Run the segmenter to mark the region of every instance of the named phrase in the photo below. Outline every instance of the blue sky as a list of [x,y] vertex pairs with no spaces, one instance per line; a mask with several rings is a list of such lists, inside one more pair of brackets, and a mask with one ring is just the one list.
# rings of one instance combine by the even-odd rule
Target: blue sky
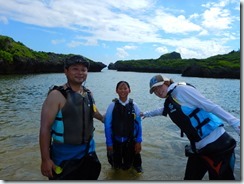
[[67,54],[79,54],[95,61],[103,62],[105,64],[114,63],[118,60],[141,59],[157,59],[163,54],[175,51],[180,53],[183,59],[194,58],[205,58],[219,54],[225,54],[231,51],[240,49],[240,1],[234,0],[214,0],[210,1],[206,0],[7,0],[0,0],[0,34],[12,37],[15,41],[19,41],[28,47],[36,51],[40,51]]

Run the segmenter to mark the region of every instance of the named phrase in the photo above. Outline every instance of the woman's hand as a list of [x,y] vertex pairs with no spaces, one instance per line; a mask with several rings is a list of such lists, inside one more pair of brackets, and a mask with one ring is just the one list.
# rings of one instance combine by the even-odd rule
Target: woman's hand
[[141,116],[143,120],[145,117],[143,112],[140,112],[140,116]]

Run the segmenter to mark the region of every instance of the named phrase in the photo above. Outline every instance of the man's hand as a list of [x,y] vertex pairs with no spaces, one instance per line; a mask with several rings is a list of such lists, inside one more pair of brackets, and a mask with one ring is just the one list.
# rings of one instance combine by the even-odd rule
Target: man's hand
[[41,166],[41,171],[42,175],[47,176],[45,177],[52,178],[53,176],[53,169],[54,171],[56,167],[55,165],[51,159],[49,159],[45,161],[42,161]]

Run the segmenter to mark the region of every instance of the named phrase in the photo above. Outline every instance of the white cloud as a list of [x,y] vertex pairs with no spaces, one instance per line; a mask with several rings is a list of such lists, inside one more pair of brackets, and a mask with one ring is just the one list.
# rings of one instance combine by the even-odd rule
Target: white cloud
[[[220,0],[215,2],[211,2],[201,5],[207,9],[202,13],[203,20],[202,25],[207,29],[208,29],[215,33],[221,31],[226,31],[232,28],[233,22],[236,21],[240,22],[240,18],[238,14],[236,15],[232,14],[231,10],[232,11],[240,11],[240,1],[232,0]],[[233,6],[228,6],[228,5],[232,5]]]
[[126,45],[126,46],[119,48],[115,49],[117,50],[117,54],[116,55],[120,58],[124,58],[130,55],[128,54],[127,50],[134,50],[138,47],[131,45]]
[[[111,41],[134,42],[156,42],[164,37],[159,35],[160,30],[165,33],[174,34],[174,33],[181,34],[196,32],[201,32],[200,35],[203,35],[203,29],[198,25],[190,21],[192,19],[196,20],[200,15],[196,13],[189,15],[189,19],[184,15],[184,11],[178,11],[179,15],[168,14],[163,7],[154,7],[156,0],[131,0],[129,4],[126,0],[112,0],[96,1],[84,0],[80,1],[74,0],[51,0],[36,1],[26,0],[21,3],[16,0],[6,2],[0,1],[0,12],[3,12],[12,19],[26,23],[44,27],[50,27],[54,28],[59,27],[66,28],[72,30],[76,30],[78,34],[85,33],[84,39],[87,39],[87,44],[97,44],[96,40]],[[227,11],[215,8],[211,8],[205,12],[203,16],[204,18],[203,25],[208,28],[211,27],[215,28],[217,20],[218,27],[223,29],[229,25],[225,23],[229,21]],[[209,4],[205,4],[204,7],[209,7]],[[213,7],[218,7],[215,3]]]
[[136,46],[131,45],[127,45],[122,48],[125,50],[133,50],[137,48]]
[[[125,42],[129,41],[134,42],[152,42],[153,40],[157,40],[159,35],[157,34],[158,28],[146,21],[150,20],[150,16],[146,18],[144,16],[145,11],[153,5],[152,0],[145,0],[141,1],[133,0],[129,2],[120,0],[112,1],[109,0],[105,1],[92,1],[84,0],[80,1],[72,0],[67,1],[65,0],[54,0],[49,2],[45,1],[44,5],[41,1],[36,1],[26,0],[24,4],[14,0],[7,3],[0,1],[0,12],[3,12],[12,19],[18,21],[25,23],[43,27],[58,28],[66,28],[72,30],[76,30],[77,34],[86,33],[86,39],[93,39],[108,41],[120,41]],[[120,10],[120,4],[123,4],[122,8]],[[124,9],[129,11],[129,14],[127,11],[123,11]]]
[[233,4],[241,6],[240,5],[240,1],[232,0],[219,0],[217,1],[213,1],[207,2],[204,4],[202,4],[202,6],[207,8],[216,7],[223,7],[221,8],[228,6],[226,5]]
[[213,30],[217,29],[218,30],[225,29],[229,29],[232,21],[230,16],[230,12],[229,11],[225,9],[221,9],[216,7],[214,7],[207,10],[205,11],[203,15],[203,19],[204,19],[202,23],[204,27],[208,28],[209,29]]
[[207,30],[203,29],[200,33],[199,31],[199,36],[204,36],[209,35],[209,32]]
[[60,39],[58,40],[51,40],[51,43],[54,45],[61,44],[65,42],[65,39]]
[[[12,0],[10,1],[0,0],[0,22],[5,23],[9,20],[13,20],[28,24],[41,30],[48,30],[63,38],[65,36],[54,28],[73,31],[72,40],[67,46],[73,48],[85,45],[97,45],[102,41],[108,48],[109,42],[124,42],[133,43],[133,45],[127,45],[128,48],[125,47],[117,48],[117,54],[120,58],[129,56],[129,48],[136,49],[136,44],[147,43],[162,45],[166,47],[159,47],[154,51],[159,52],[166,52],[168,46],[176,49],[181,49],[185,56],[195,55],[199,52],[198,58],[206,54],[205,48],[209,50],[208,54],[227,50],[226,43],[230,40],[238,39],[238,33],[230,33],[233,21],[238,21],[238,17],[234,17],[226,6],[227,5],[234,2],[238,4],[235,0],[221,0],[203,4],[202,9],[190,10],[191,14],[185,9],[180,9],[169,7],[166,4],[156,0],[123,0],[105,0],[101,1],[81,0],[35,0]],[[50,41],[54,44],[62,43],[62,38]],[[160,7],[155,4],[160,2]],[[226,33],[227,37],[222,38]]]
[[160,46],[162,47],[158,47],[154,50],[157,50],[155,51],[161,54],[164,54],[169,52],[167,48],[167,47]]
[[92,38],[88,38],[84,44],[82,45],[91,45],[89,46],[94,45],[92,46],[97,45],[98,45],[98,43],[97,39]]
[[196,19],[200,17],[200,15],[196,13],[193,14],[189,16],[189,20]]
[[129,54],[122,48],[118,48],[116,49],[117,51],[116,55],[120,58],[122,58],[122,59],[128,56]]
[[160,29],[162,29],[164,32],[172,34],[177,33],[185,33],[189,32],[200,31],[201,29],[201,27],[191,22],[183,15],[175,16],[158,10],[155,17],[152,21],[153,24]]
[[[199,58],[198,55],[199,57],[199,50],[194,50],[190,48],[186,48],[182,46],[182,47],[177,48],[176,51],[177,52],[181,54],[182,59],[187,58]],[[202,58],[205,58],[205,56],[203,56],[202,52],[200,55],[202,55]]]
[[77,47],[83,44],[81,43],[83,42],[76,41],[72,41],[68,43],[67,46],[73,48]]
[[190,38],[188,39],[184,39],[180,41],[181,42],[176,45],[175,44],[176,50],[177,52],[181,53],[182,58],[203,58],[203,59],[214,55],[221,54],[225,54],[230,51],[228,47],[223,44],[224,42],[224,40],[207,40],[205,41],[194,38]]
[[106,3],[110,5],[108,6],[112,6],[118,9],[125,10],[135,10],[146,9],[151,6],[152,6],[153,2],[154,1],[148,0],[139,0],[141,1],[135,0],[130,0],[129,2],[126,0],[116,0],[110,1],[112,0],[106,0]]

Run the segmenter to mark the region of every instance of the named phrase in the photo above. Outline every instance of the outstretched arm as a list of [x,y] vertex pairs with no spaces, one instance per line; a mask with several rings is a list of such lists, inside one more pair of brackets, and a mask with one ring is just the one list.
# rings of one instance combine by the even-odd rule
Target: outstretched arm
[[161,107],[150,111],[140,112],[140,115],[143,119],[147,117],[151,117],[158,116],[162,115],[163,109],[165,108]]
[[222,107],[208,99],[204,96],[198,91],[194,88],[189,87],[187,88],[182,88],[181,93],[181,97],[184,103],[185,102],[191,105],[191,106],[200,108],[205,110],[206,111],[214,114],[220,118],[225,121],[231,126],[233,127],[236,132],[240,135],[240,119],[239,119],[235,117],[230,113],[223,109]]

